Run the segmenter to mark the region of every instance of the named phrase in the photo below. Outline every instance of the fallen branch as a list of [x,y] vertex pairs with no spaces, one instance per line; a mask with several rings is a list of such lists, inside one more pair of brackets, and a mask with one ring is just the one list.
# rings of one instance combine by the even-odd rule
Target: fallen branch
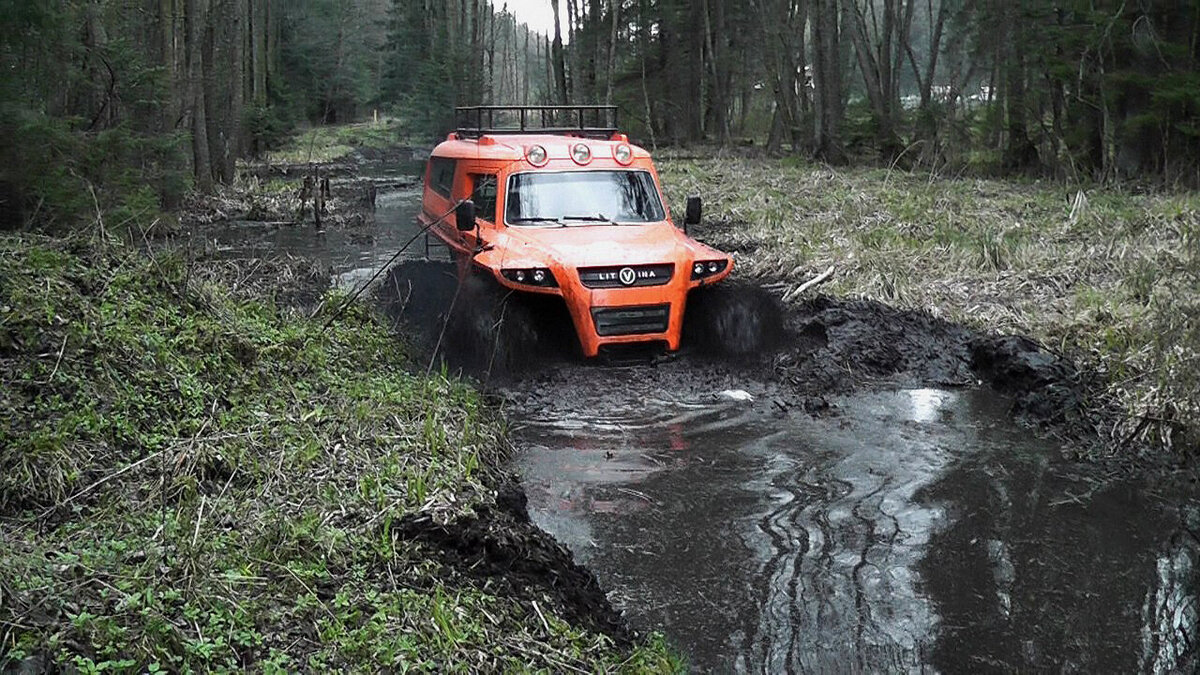
[[833,275],[835,271],[835,266],[831,265],[827,270],[806,282],[784,295],[783,301],[788,302],[801,295],[806,291],[829,280]]
[[65,505],[91,492],[100,486],[142,465],[165,452],[163,451],[158,451],[147,456],[108,475],[66,498],[61,505]]

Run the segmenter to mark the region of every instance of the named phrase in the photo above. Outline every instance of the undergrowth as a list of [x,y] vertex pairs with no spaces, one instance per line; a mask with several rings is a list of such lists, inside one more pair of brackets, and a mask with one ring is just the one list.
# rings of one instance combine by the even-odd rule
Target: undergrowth
[[833,265],[835,274],[823,290],[926,311],[988,331],[1030,335],[1052,349],[1091,366],[1104,384],[1092,394],[1127,411],[1122,421],[1098,430],[1119,444],[1143,439],[1161,447],[1194,448],[1200,439],[1200,194],[1193,192],[1133,192],[1117,188],[942,177],[876,169],[837,169],[784,159],[722,156],[708,160],[667,160],[659,166],[672,203],[681,204],[688,194],[706,198],[706,240],[735,252],[740,274],[783,283],[785,293]]
[[25,662],[98,673],[251,669],[272,672],[330,669],[452,671],[511,669],[678,669],[679,665],[658,641],[629,653],[604,636],[576,629],[542,606],[494,593],[447,571],[428,550],[398,534],[398,523],[415,514],[448,523],[494,501],[493,472],[500,458],[501,428],[472,388],[442,374],[416,375],[404,370],[405,351],[368,310],[355,306],[328,327],[322,324],[339,298],[328,297],[314,319],[272,299],[272,294],[240,292],[222,278],[238,271],[197,268],[170,254],[149,257],[103,241],[0,237],[0,670]]
[[192,185],[185,151],[187,138],[180,134],[149,134],[121,126],[96,132],[80,131],[77,120],[60,119],[26,109],[8,101],[0,101],[0,189],[0,230],[34,227],[43,232],[67,232],[103,213],[103,225],[113,233],[170,230],[174,224],[168,211],[177,207]]
[[333,162],[344,158],[359,148],[384,149],[394,147],[405,142],[405,134],[396,120],[384,118],[379,121],[314,127],[296,133],[290,140],[277,150],[266,153],[264,158],[268,163],[289,164],[316,162]]

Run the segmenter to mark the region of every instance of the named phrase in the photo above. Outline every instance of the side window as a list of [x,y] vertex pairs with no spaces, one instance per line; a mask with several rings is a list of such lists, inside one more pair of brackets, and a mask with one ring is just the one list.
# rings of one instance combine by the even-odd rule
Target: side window
[[437,193],[445,197],[450,198],[456,165],[456,160],[447,158],[433,157],[430,161],[430,174],[429,183],[432,189]]
[[497,176],[493,174],[470,174],[473,190],[471,198],[476,206],[476,211],[479,218],[489,222],[495,222],[495,217],[497,201]]

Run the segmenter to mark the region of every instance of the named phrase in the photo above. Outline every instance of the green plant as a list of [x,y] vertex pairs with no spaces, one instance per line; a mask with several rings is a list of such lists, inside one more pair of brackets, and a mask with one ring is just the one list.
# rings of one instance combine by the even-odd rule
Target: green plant
[[[221,265],[191,265],[178,255],[143,256],[105,240],[0,236],[0,483],[0,669],[33,654],[81,671],[362,669],[479,671],[567,663],[577,667],[614,667],[629,655],[602,635],[571,630],[544,607],[551,630],[516,597],[477,585],[437,562],[427,546],[400,536],[401,524],[419,516],[450,522],[489,506],[502,448],[500,424],[469,385],[439,373],[415,374],[405,369],[405,347],[371,311],[355,304],[336,322],[323,326],[342,296],[328,297],[315,317],[269,300],[274,294],[264,285],[240,296],[220,281]],[[266,279],[303,279],[306,275],[266,261]]]

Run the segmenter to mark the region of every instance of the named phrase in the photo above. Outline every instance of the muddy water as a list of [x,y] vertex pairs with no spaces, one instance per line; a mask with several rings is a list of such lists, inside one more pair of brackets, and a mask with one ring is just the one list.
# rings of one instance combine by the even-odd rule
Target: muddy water
[[[533,518],[592,569],[636,628],[664,631],[696,671],[793,672],[999,671],[1172,672],[1186,666],[1179,657],[1199,636],[1200,495],[1141,479],[1110,475],[1058,459],[1070,449],[1013,425],[1007,400],[987,391],[895,388],[837,398],[806,411],[776,402],[789,398],[774,385],[682,357],[654,367],[606,368],[572,362],[506,385],[507,410],[518,451],[512,466],[522,476]],[[366,279],[414,234],[418,194],[412,190],[380,194],[375,226],[326,232],[236,224],[204,233],[209,250],[230,257],[282,252],[314,258],[330,266],[336,283],[349,287]],[[426,251],[420,238],[404,258],[418,258]],[[728,392],[747,389],[753,400]]]
[[654,384],[661,372],[648,369],[592,369],[585,393],[560,391],[558,398],[577,401],[543,412],[545,397],[514,393],[515,436],[522,450],[517,459],[535,522],[565,543],[591,569],[637,628],[664,630],[698,671],[804,672],[1038,670],[1171,672],[1188,640],[1196,640],[1198,542],[1184,527],[1200,525],[1195,496],[1161,493],[1135,480],[1085,473],[1057,460],[1062,448],[1011,424],[1006,400],[984,391],[894,390],[836,399],[817,415],[782,410],[765,391],[753,402],[729,400],[713,391],[669,392]]
[[[374,224],[370,226],[327,230],[318,233],[312,225],[293,226],[236,221],[204,228],[192,243],[214,257],[244,257],[257,255],[284,254],[308,258],[319,262],[330,270],[335,284],[344,288],[352,288],[366,281],[382,266],[418,231],[416,217],[419,211],[420,187],[382,192],[377,197]],[[425,255],[424,238],[418,238],[400,259],[417,259]]]

